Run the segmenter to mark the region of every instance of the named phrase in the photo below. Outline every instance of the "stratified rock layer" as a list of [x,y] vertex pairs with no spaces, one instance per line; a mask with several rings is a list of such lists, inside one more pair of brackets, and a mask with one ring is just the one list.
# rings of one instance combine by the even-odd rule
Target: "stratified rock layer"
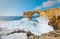
[[30,18],[31,19],[33,15],[33,14],[38,13],[40,17],[41,16],[46,17],[49,19],[49,23],[48,24],[53,26],[54,30],[54,31],[44,34],[40,35],[42,36],[37,36],[32,34],[28,36],[28,39],[60,39],[60,8],[51,8],[53,9],[43,10],[38,10],[32,11],[24,12],[23,16],[25,17],[23,18]]
[[[23,17],[26,18],[30,18],[31,19],[33,15],[33,14],[38,13],[40,17],[41,16],[46,17],[50,20],[48,24],[53,26],[54,30],[56,30],[60,29],[60,17],[57,16],[60,16],[60,8],[51,8],[53,9],[43,10],[38,10],[32,11],[24,12]],[[58,20],[58,18],[59,18],[59,19]]]
[[51,19],[54,15],[56,16],[60,15],[60,8],[51,8],[53,9],[43,10],[38,10],[32,11],[24,12],[23,17],[28,18],[32,18],[33,14],[38,13],[40,17],[41,16],[45,16],[49,18],[47,19]]
[[51,18],[48,24],[53,26],[54,30],[60,30],[60,15],[56,16],[53,16],[52,19]]
[[31,35],[27,38],[30,39],[60,39],[60,30],[56,30],[45,34],[40,35],[42,36]]

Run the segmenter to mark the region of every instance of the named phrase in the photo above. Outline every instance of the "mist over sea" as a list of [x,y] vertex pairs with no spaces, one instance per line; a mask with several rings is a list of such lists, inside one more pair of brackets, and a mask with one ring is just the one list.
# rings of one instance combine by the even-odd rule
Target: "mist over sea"
[[[32,19],[29,19],[29,18],[25,18],[21,16],[2,16],[0,17],[0,34],[1,36],[0,37],[1,39],[6,39],[7,38],[8,39],[11,36],[11,39],[15,38],[14,39],[17,38],[16,35],[18,35],[18,39],[20,35],[22,36],[20,33],[13,33],[13,34],[11,34],[8,36],[7,34],[11,33],[11,32],[14,32],[14,31],[19,31],[19,30],[22,30],[28,32],[29,30],[32,34],[40,36],[41,34],[43,34],[43,33],[48,33],[48,32],[53,31],[53,27],[49,25],[48,25],[49,20],[45,17],[32,16]],[[20,37],[22,39],[23,38],[26,39],[26,37],[25,36],[27,36],[27,35],[25,35],[26,33],[24,35],[22,38]],[[20,35],[19,35],[20,34]]]

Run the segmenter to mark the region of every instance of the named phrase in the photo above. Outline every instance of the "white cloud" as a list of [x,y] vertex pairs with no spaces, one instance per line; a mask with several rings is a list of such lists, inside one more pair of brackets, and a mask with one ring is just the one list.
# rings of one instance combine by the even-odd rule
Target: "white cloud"
[[60,0],[47,0],[49,1],[53,1],[60,2]]
[[37,10],[43,8],[41,6],[36,6],[38,7],[34,7],[36,8],[32,10]]
[[54,5],[55,3],[55,1],[46,1],[48,2],[43,2],[42,7],[49,7]]
[[47,8],[53,6],[57,3],[60,3],[60,0],[49,0],[47,1],[42,3],[42,5],[35,7],[35,11],[37,9],[38,10],[42,8]]
[[60,0],[55,0],[58,2],[60,2]]

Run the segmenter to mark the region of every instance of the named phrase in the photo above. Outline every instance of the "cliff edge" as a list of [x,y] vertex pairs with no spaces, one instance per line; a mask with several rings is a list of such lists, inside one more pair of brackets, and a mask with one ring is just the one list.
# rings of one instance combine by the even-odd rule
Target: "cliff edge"
[[32,11],[24,12],[23,17],[26,18],[32,18],[33,14],[38,13],[40,17],[41,16],[45,16],[49,18],[47,19],[51,19],[53,16],[57,16],[60,15],[60,8],[50,8],[52,9],[44,10],[38,10]]

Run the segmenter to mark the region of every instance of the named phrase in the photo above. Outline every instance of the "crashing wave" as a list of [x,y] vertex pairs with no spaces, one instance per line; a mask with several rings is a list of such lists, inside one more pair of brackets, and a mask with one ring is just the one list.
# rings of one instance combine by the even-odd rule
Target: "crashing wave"
[[14,31],[22,30],[28,32],[29,31],[34,34],[36,35],[40,35],[39,36],[43,33],[47,33],[51,31],[53,31],[53,27],[49,25],[48,26],[48,21],[50,21],[46,18],[44,17],[37,17],[36,19],[38,22],[30,20],[29,18],[22,18],[21,20],[13,21],[8,22],[10,21],[5,22],[4,21],[2,25],[0,24],[2,26],[4,27],[2,27],[3,29],[4,34],[10,33]]

